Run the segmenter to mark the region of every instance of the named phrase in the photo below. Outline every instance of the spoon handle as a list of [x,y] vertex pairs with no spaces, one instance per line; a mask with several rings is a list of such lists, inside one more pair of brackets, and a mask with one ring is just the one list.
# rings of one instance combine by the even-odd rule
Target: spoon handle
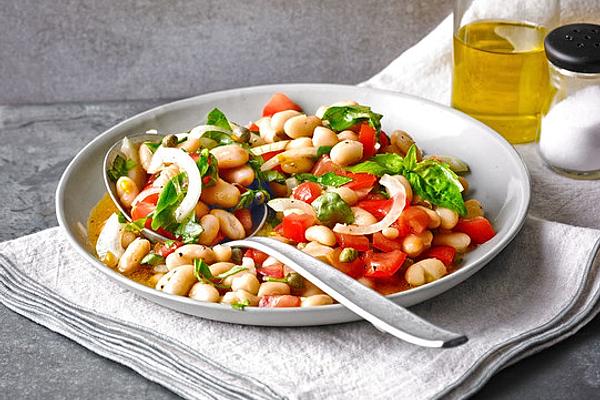
[[327,264],[291,246],[276,240],[264,237],[251,237],[244,240],[232,241],[227,244],[231,246],[247,247],[259,250],[272,256],[293,269],[350,310],[371,323],[377,328],[405,341],[424,347],[444,348],[457,346],[464,343],[468,340],[466,336],[447,331],[428,322],[352,278]]

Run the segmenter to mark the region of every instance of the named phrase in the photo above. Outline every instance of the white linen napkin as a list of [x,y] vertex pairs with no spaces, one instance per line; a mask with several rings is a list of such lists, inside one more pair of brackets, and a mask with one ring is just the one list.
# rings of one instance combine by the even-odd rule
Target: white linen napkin
[[[250,399],[396,398],[400,399],[463,398],[477,390],[499,369],[559,341],[572,334],[597,314],[600,291],[598,248],[600,240],[600,231],[583,227],[600,227],[600,215],[590,214],[600,193],[598,182],[576,182],[553,174],[543,167],[533,145],[518,146],[530,170],[533,184],[531,215],[515,241],[484,269],[462,284],[430,301],[412,308],[419,315],[451,330],[468,333],[471,341],[457,348],[440,350],[418,348],[381,333],[365,322],[311,328],[274,328],[239,326],[204,320],[178,313],[156,305],[118,286],[88,264],[72,250],[58,227],[0,244],[0,301],[13,310],[78,342],[96,353],[126,365],[187,399],[219,398]],[[447,103],[449,90],[451,26],[448,19],[428,36],[365,85],[401,90]],[[564,2],[570,15],[587,6],[587,16],[598,7],[592,1]],[[579,227],[547,221],[543,218],[575,225]]]

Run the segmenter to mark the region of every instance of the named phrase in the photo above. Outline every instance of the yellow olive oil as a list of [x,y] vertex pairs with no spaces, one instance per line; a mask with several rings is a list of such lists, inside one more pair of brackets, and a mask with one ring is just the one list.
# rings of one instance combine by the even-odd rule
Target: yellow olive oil
[[550,87],[548,67],[544,51],[543,42],[546,32],[541,26],[520,22],[500,21],[480,21],[463,26],[454,36],[452,106],[483,122],[500,133],[511,143],[521,143],[535,140],[538,136],[542,114],[546,111],[548,101],[550,97]]

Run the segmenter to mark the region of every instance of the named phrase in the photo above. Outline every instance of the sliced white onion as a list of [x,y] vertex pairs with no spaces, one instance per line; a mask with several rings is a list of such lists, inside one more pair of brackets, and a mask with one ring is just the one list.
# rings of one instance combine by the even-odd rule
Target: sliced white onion
[[195,127],[190,131],[189,135],[190,139],[197,139],[204,135],[204,133],[211,131],[215,131],[229,134],[233,133],[229,130],[226,130],[220,127],[213,125],[200,125]]
[[125,250],[121,244],[121,231],[124,224],[119,222],[119,218],[117,213],[113,213],[106,221],[99,235],[96,245],[96,252],[100,260],[105,260],[108,253],[110,252],[117,260],[121,257]]
[[334,232],[351,235],[363,235],[372,234],[378,232],[394,223],[400,216],[406,204],[406,192],[404,187],[400,181],[396,178],[386,174],[380,179],[379,183],[385,187],[393,200],[392,206],[390,210],[382,220],[374,224],[360,226],[356,225],[336,224],[333,229]]
[[260,155],[271,152],[276,151],[284,150],[289,142],[291,141],[289,140],[283,140],[285,141],[280,141],[259,146],[252,148],[251,147],[251,152],[255,155]]
[[176,164],[181,172],[187,173],[188,185],[186,195],[179,206],[175,211],[175,217],[177,222],[181,222],[189,215],[193,212],[200,198],[202,186],[200,173],[196,164],[189,154],[182,150],[177,148],[170,148],[160,147],[153,155],[148,171],[150,173],[157,173],[163,164]]
[[306,148],[288,150],[281,153],[275,156],[264,163],[261,167],[261,171],[265,171],[270,170],[280,164],[287,159],[291,159],[301,157],[316,157],[318,149],[314,147]]
[[272,200],[267,203],[274,211],[278,212],[282,212],[286,210],[297,209],[303,211],[305,214],[314,216],[316,219],[316,213],[312,206],[309,204],[300,200],[293,199],[287,198],[278,198]]
[[152,195],[161,193],[161,188],[152,186],[143,190],[136,196],[131,204],[132,209],[134,207],[141,201]]

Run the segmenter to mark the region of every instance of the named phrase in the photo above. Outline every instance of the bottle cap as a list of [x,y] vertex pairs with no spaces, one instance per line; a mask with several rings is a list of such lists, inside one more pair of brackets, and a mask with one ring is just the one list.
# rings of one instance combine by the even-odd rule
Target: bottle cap
[[583,23],[577,23],[559,27],[550,32],[545,39],[545,48],[546,56],[551,63],[560,68],[575,72],[586,73],[596,73],[600,72],[600,25]]

